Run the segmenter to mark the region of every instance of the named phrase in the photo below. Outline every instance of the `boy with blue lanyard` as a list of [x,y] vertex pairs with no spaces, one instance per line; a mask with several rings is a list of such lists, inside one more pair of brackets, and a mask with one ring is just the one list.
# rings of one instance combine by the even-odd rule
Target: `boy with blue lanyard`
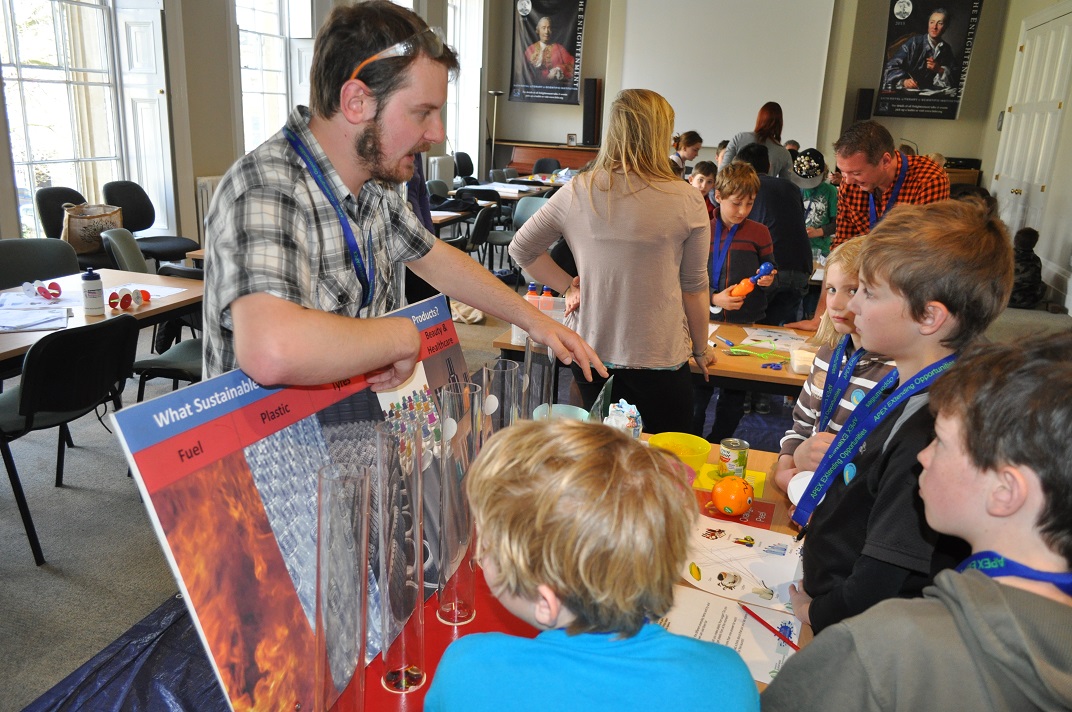
[[920,206],[897,206],[870,234],[859,258],[859,289],[849,304],[864,349],[891,357],[898,365],[856,407],[825,454],[792,514],[795,522],[807,526],[802,584],[789,587],[794,613],[816,631],[862,611],[887,598],[919,596],[938,571],[955,565],[965,554],[964,542],[934,532],[923,519],[917,484],[920,469],[916,457],[932,437],[934,421],[927,408],[928,389],[953,363],[958,352],[982,334],[1007,303],[1012,279],[1012,250],[1005,225],[979,202],[946,201]]
[[1072,708],[1072,418],[1072,333],[1063,333],[1025,344],[982,345],[967,351],[930,391],[930,411],[936,416],[935,439],[918,455],[923,468],[918,487],[930,528],[965,539],[973,553],[953,571],[941,571],[920,600],[889,600],[826,631],[786,663],[762,696],[763,710],[1002,710],[1066,710]]
[[[709,263],[711,295],[710,320],[719,322],[752,324],[763,319],[766,312],[766,297],[763,289],[758,289],[743,297],[732,296],[729,291],[742,280],[757,274],[762,263],[773,262],[773,244],[768,229],[762,224],[748,219],[760,186],[760,180],[752,166],[744,163],[734,163],[719,171],[715,177],[715,197],[719,205],[712,219],[712,247]],[[715,443],[732,436],[744,412],[745,391],[721,389],[714,422],[707,439]],[[694,374],[693,383],[694,394],[693,433],[702,437],[707,408],[714,391],[714,385]],[[772,284],[774,275],[766,275],[756,282],[764,289]]]

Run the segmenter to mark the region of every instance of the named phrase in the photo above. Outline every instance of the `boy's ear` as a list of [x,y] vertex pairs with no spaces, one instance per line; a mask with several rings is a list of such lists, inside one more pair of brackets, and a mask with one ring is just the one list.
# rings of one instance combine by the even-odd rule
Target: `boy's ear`
[[537,589],[537,595],[534,604],[534,618],[537,623],[544,627],[551,629],[559,627],[560,618],[566,609],[557,595],[547,584],[538,584]]
[[920,327],[920,332],[924,335],[931,335],[938,332],[945,326],[952,323],[953,318],[946,306],[940,302],[936,301],[931,301],[926,304],[922,319],[918,322]]
[[340,91],[340,110],[347,122],[356,125],[374,119],[377,111],[377,103],[364,82],[358,79],[344,83]]
[[1001,465],[993,474],[993,484],[987,500],[987,513],[995,517],[1009,517],[1020,511],[1028,501],[1030,490],[1029,474],[1019,467],[1011,465]]
[[722,197],[719,190],[715,189],[714,193],[716,202],[722,203]]

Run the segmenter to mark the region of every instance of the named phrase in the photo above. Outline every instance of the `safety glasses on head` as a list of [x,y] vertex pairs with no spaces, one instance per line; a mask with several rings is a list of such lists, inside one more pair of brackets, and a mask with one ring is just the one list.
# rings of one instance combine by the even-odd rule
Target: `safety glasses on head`
[[423,53],[434,59],[441,57],[444,51],[443,30],[438,27],[426,27],[425,29],[371,56],[359,63],[350,76],[351,81],[356,79],[364,68],[371,63],[379,60],[396,57],[414,56]]

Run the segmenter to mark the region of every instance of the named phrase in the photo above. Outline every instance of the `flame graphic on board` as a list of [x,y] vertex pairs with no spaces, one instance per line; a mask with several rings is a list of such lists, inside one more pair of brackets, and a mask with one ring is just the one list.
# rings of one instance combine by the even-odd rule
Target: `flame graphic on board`
[[157,512],[227,692],[235,710],[257,710],[312,709],[314,682],[314,638],[295,592],[241,450],[183,478],[154,495]]

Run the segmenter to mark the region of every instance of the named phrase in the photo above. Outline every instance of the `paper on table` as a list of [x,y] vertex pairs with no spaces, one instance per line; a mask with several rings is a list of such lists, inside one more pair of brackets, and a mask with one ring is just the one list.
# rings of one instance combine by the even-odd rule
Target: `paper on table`
[[431,209],[430,214],[431,217],[452,217],[460,215],[462,213],[450,211],[432,210]]
[[55,300],[47,300],[37,295],[30,297],[21,292],[2,292],[0,296],[0,309],[15,309],[38,310],[79,307],[83,305],[81,293],[69,294],[63,294]]
[[497,182],[493,182],[477,187],[495,190],[499,192],[508,192],[512,193],[525,192],[530,192],[540,189],[536,186],[531,186],[520,184],[516,184]]
[[23,309],[15,310],[0,310],[0,332],[36,331],[62,329],[66,327],[69,312],[65,307],[45,310],[27,310]]
[[750,604],[758,605],[785,611],[790,611],[789,584],[801,578],[801,553],[803,544],[790,535],[732,522],[700,517],[690,536],[688,561],[681,574],[689,583],[703,590]]
[[794,347],[806,343],[806,338],[787,330],[746,327],[744,330],[747,336],[737,346],[764,346],[770,349],[787,351]]
[[[794,651],[759,623],[748,616],[737,603],[725,598],[682,585],[676,585],[674,589],[674,603],[672,609],[658,622],[670,632],[724,645],[733,649],[743,658],[754,680],[769,684]],[[799,642],[801,623],[790,613],[750,605],[752,610],[789,639]]]

